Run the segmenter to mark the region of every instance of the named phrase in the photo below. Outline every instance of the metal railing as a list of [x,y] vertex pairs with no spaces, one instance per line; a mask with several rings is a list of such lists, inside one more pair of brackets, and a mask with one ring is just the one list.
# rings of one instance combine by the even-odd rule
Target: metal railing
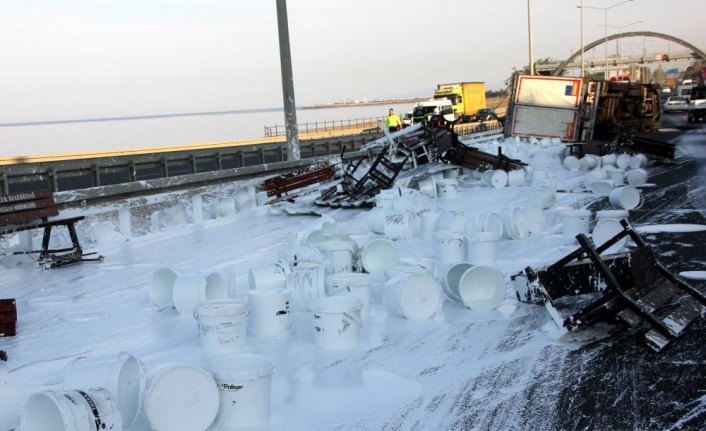
[[[298,133],[314,133],[358,129],[377,128],[380,121],[384,121],[385,116],[373,117],[338,120],[307,122],[298,124]],[[282,136],[286,135],[286,126],[282,125],[264,126],[264,137]]]

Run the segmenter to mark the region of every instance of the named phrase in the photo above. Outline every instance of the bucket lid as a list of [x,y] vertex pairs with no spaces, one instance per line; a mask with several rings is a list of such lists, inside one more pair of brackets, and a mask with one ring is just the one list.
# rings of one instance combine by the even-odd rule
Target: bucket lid
[[596,218],[600,219],[603,218],[629,218],[629,210],[601,210],[596,212]]
[[363,303],[361,299],[355,296],[344,295],[342,296],[331,296],[319,298],[313,301],[311,307],[314,312],[321,313],[342,313],[360,311],[363,307]]
[[424,273],[416,273],[408,276],[398,288],[398,302],[401,313],[408,319],[426,319],[432,316],[437,310],[441,301],[441,295],[439,285],[430,274]]
[[220,405],[220,396],[216,382],[210,373],[198,367],[184,364],[164,364],[149,373],[144,408],[144,413],[151,427],[156,430],[183,431],[191,431],[199,429],[207,429],[213,422],[217,416]]
[[225,299],[223,300],[217,300],[202,302],[196,305],[195,310],[195,316],[216,316],[235,315],[247,313],[248,309],[247,304],[241,301],[232,299]]
[[217,380],[223,381],[234,380],[254,380],[260,377],[265,377],[270,376],[273,372],[275,364],[272,360],[265,356],[256,354],[246,353],[224,355],[208,358],[206,366]]
[[395,246],[391,241],[383,239],[374,239],[366,244],[363,249],[361,255],[361,262],[365,270],[370,273],[383,271],[391,267],[397,266],[399,263],[399,255]]

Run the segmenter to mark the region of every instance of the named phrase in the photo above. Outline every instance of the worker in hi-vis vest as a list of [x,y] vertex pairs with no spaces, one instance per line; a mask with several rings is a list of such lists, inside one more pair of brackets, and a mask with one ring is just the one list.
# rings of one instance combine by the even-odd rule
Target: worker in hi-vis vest
[[389,108],[389,114],[386,118],[386,125],[389,130],[389,132],[393,132],[397,131],[401,128],[402,124],[402,123],[398,115],[396,115],[393,108]]

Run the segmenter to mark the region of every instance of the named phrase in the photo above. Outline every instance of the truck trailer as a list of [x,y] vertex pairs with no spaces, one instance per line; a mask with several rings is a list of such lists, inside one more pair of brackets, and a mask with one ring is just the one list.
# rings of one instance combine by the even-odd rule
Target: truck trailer
[[485,87],[484,82],[462,82],[458,83],[438,84],[434,94],[435,99],[447,98],[451,101],[456,119],[460,119],[460,122],[469,122],[473,120],[476,113],[481,109],[487,108],[486,104]]

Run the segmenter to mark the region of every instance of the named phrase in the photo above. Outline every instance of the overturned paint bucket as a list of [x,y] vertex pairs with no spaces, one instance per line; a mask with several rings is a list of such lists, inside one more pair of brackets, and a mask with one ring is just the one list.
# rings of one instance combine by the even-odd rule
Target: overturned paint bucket
[[640,191],[633,186],[628,185],[628,186],[619,187],[612,190],[609,195],[609,202],[615,207],[627,210],[635,209],[640,204]]
[[442,210],[435,209],[431,209],[431,210],[420,213],[421,222],[421,226],[419,236],[423,239],[433,239],[434,232],[436,231],[438,221],[439,221],[443,214]]
[[198,322],[200,346],[203,355],[207,357],[215,355],[228,354],[244,350],[246,343],[246,334],[248,305],[240,301],[229,299],[204,302],[197,305],[193,315]]
[[468,269],[463,273],[459,282],[458,291],[464,305],[470,309],[479,310],[491,310],[498,306],[505,298],[505,283],[501,272],[496,268],[489,266],[475,266]]
[[252,290],[248,291],[248,304],[249,312],[247,330],[248,334],[254,338],[267,339],[279,339],[284,338],[291,334],[294,330],[294,326],[292,322],[290,309],[291,293],[288,289],[275,289],[271,290]]
[[561,217],[562,233],[564,236],[574,238],[576,235],[581,234],[588,235],[591,218],[592,214],[590,210],[582,209],[576,210],[566,210],[562,212]]
[[442,301],[440,287],[434,278],[429,273],[415,273],[402,277],[392,279],[386,283],[383,296],[383,301],[389,313],[403,317],[412,320],[418,320],[427,319],[433,316],[439,308]]
[[626,173],[626,179],[629,185],[637,187],[643,186],[647,183],[648,175],[647,171],[643,169],[632,169]]
[[434,236],[436,244],[438,258],[441,263],[453,263],[467,260],[467,245],[465,236],[463,233],[447,231],[438,231]]
[[166,308],[174,306],[173,297],[173,287],[178,275],[173,269],[165,267],[155,271],[152,276],[150,286],[150,296],[153,304],[160,309]]
[[442,289],[447,298],[454,301],[463,302],[458,289],[461,277],[466,270],[470,269],[473,265],[468,262],[459,262],[450,266],[445,273],[442,285]]
[[562,162],[562,166],[567,170],[572,171],[578,171],[580,167],[580,161],[577,157],[573,156],[566,156]]
[[168,363],[158,367],[148,373],[145,393],[144,414],[151,428],[155,431],[205,431],[209,428],[218,414],[220,401],[219,392],[216,382],[210,373],[196,366],[174,363]]
[[508,172],[508,186],[517,187],[524,186],[526,180],[525,171],[522,169],[519,169]]
[[66,368],[63,387],[65,391],[72,390],[81,390],[87,388],[103,388],[109,391],[116,403],[121,416],[121,422],[126,429],[130,428],[135,422],[140,411],[144,394],[144,367],[139,359],[127,352],[122,352],[117,355],[111,356],[87,357],[78,357],[71,361]]
[[313,335],[315,344],[322,349],[352,349],[358,347],[360,343],[360,331],[362,324],[362,313],[363,304],[360,298],[350,295],[332,296],[317,299],[312,305],[313,315]]
[[361,315],[364,321],[370,314],[371,288],[371,275],[362,273],[338,273],[327,278],[326,283],[329,296],[342,295],[350,295],[359,298],[363,304]]
[[384,207],[374,207],[367,213],[366,218],[369,226],[372,232],[382,234],[384,233],[385,220],[387,215],[390,211],[390,208]]
[[243,353],[216,357],[209,359],[206,366],[211,372],[217,384],[220,398],[220,405],[218,414],[212,426],[215,429],[234,429],[264,424],[269,420],[271,407],[271,378],[275,363],[267,357],[256,354]]
[[184,315],[192,316],[194,309],[199,302],[227,299],[229,295],[229,289],[227,284],[223,277],[217,273],[213,273],[208,275],[194,275],[179,277],[175,280],[173,290],[173,297],[174,305],[178,313]]
[[20,429],[24,431],[83,431],[108,430],[119,431],[123,429],[122,421],[117,402],[107,389],[87,389],[85,390],[71,390],[62,392],[46,391],[33,394],[25,404],[20,423]]
[[614,189],[615,185],[612,179],[607,179],[605,180],[599,180],[591,182],[588,187],[593,193],[599,196],[609,196],[610,192]]
[[374,239],[365,244],[361,253],[361,262],[364,269],[369,273],[380,273],[399,264],[400,260],[399,254],[394,244],[390,241],[383,239]]
[[287,264],[283,262],[276,262],[250,268],[248,271],[249,285],[251,289],[265,290],[270,289],[279,289],[287,287],[287,273],[289,272],[289,268]]
[[294,311],[305,311],[310,310],[310,303],[317,298],[325,296],[326,265],[322,263],[305,261],[299,261],[291,266],[291,270],[287,277],[287,287],[292,293],[292,301],[291,306]]

